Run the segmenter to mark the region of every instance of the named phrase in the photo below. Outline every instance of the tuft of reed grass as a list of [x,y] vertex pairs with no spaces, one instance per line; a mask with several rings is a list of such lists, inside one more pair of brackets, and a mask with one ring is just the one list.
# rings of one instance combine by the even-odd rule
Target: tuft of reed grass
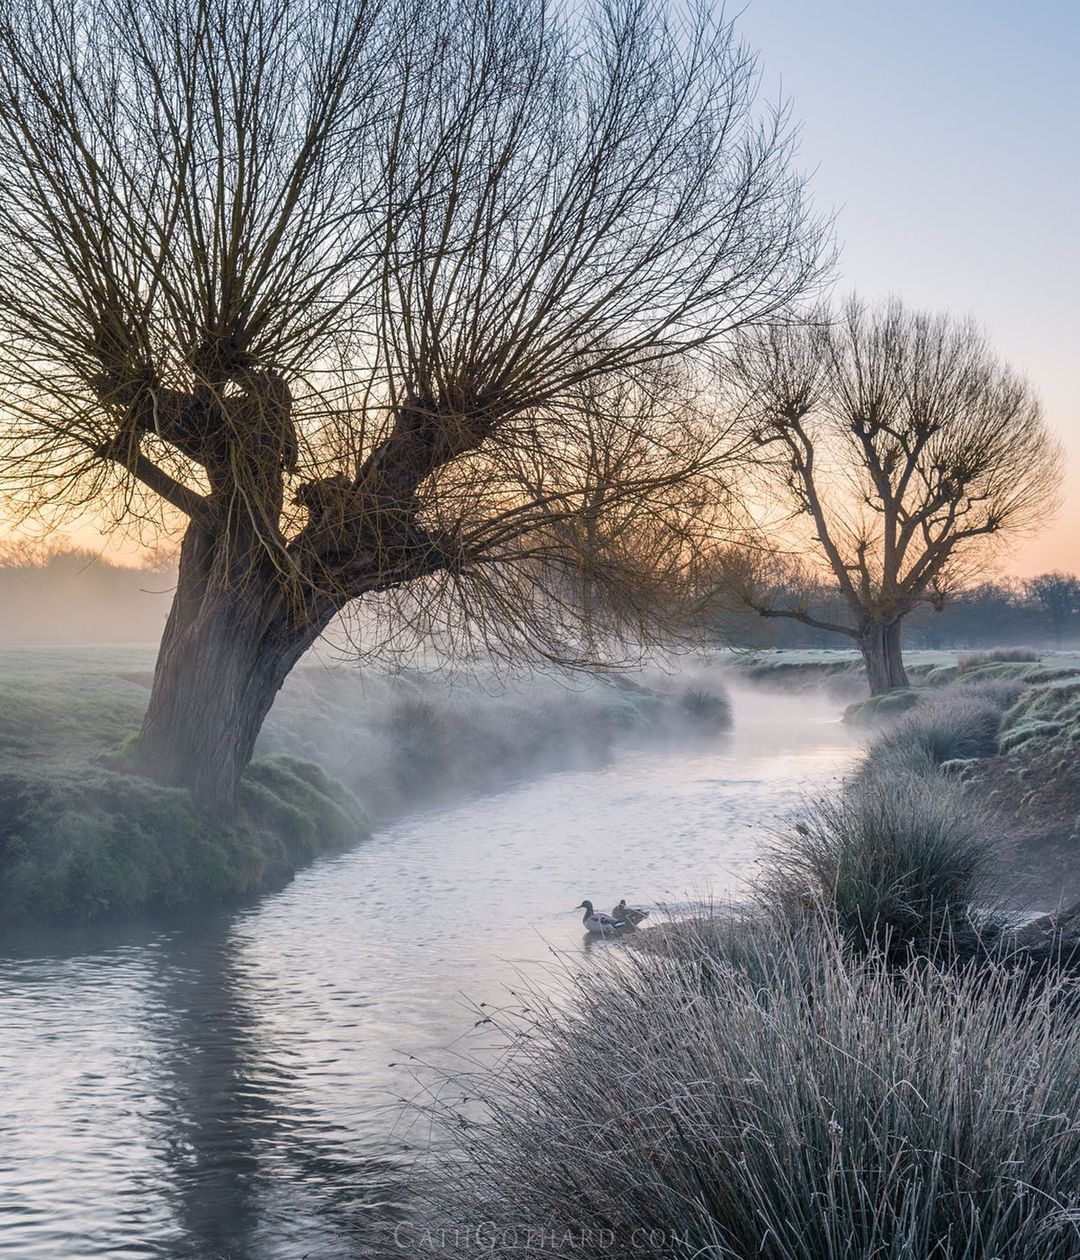
[[[807,806],[794,828],[773,849],[757,889],[757,901],[766,912],[796,923],[824,911],[833,919],[844,938],[859,951],[878,950],[895,962],[918,956],[940,958],[972,955],[980,951],[984,938],[995,935],[1001,920],[991,912],[990,878],[995,860],[1007,841],[1003,826],[947,779],[906,773],[896,776],[877,775],[850,783],[842,793]],[[972,906],[980,906],[978,924],[972,917]]]
[[681,693],[678,702],[680,710],[696,727],[719,731],[728,731],[733,725],[732,707],[727,694],[717,690],[700,687],[690,687]]
[[980,686],[951,688],[933,695],[879,733],[870,743],[865,760],[857,773],[857,778],[864,780],[880,777],[891,779],[905,776],[933,774],[944,762],[993,755],[997,750],[997,738],[1006,697],[1004,689],[993,691]]
[[983,700],[994,705],[1003,713],[1014,706],[1022,694],[1029,689],[1029,683],[1019,679],[981,679],[972,681],[961,680],[959,687],[960,694],[965,697]]
[[735,932],[709,918],[682,927],[684,950],[672,952],[614,951],[565,977],[568,994],[525,993],[507,1013],[484,1012],[485,1034],[498,1027],[500,1056],[485,1056],[434,1093],[429,1115],[449,1148],[421,1177],[414,1213],[398,1227],[390,1253],[557,1259],[595,1255],[780,1260],[1031,1260],[1075,1260],[1080,1251],[1080,1025],[1060,998],[1067,981],[1057,976],[1034,994],[1005,969],[910,967],[899,975],[879,950],[853,961],[847,941],[821,916],[788,932],[760,923]]

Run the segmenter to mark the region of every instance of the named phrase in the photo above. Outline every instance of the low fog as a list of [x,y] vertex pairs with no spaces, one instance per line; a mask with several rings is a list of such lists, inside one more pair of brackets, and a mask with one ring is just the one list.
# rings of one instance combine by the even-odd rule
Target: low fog
[[[152,567],[114,561],[93,551],[64,547],[48,552],[11,546],[0,554],[0,645],[78,646],[159,643],[175,589],[176,571],[171,561]],[[1047,573],[1025,581],[998,579],[956,593],[940,612],[922,608],[905,623],[904,649],[929,650],[972,649],[1013,645],[1076,650],[1080,645],[1080,579],[1065,573]],[[764,620],[755,613],[726,610],[705,633],[714,635],[717,644],[739,649],[831,650],[850,647],[849,640],[791,621]],[[337,623],[323,640],[332,654],[348,653],[353,637]],[[819,600],[824,611],[833,612],[828,596]],[[355,613],[351,624],[361,624]]]
[[164,628],[176,580],[172,568],[153,569],[115,564],[91,552],[66,550],[30,558],[12,554],[0,557],[0,644],[66,646],[131,643],[157,643]]

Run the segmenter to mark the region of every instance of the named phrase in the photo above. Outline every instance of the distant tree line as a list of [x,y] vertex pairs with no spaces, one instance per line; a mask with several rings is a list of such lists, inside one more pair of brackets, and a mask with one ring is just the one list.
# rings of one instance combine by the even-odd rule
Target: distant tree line
[[[1080,576],[1054,570],[1028,579],[1003,579],[976,584],[958,591],[936,608],[929,602],[916,609],[904,623],[904,647],[917,649],[966,648],[1013,645],[1054,648],[1080,646]],[[712,628],[734,646],[817,649],[850,646],[832,632],[794,620],[768,620],[750,609],[717,613],[711,617]],[[794,601],[810,602],[825,621],[842,613],[844,599],[839,589],[822,582],[810,593],[803,583],[788,591],[781,583],[769,595],[778,607]]]
[[154,643],[160,638],[176,581],[175,565],[166,556],[151,558],[150,567],[113,561],[92,551],[66,545],[43,547],[0,542],[0,645],[86,646],[111,644]]

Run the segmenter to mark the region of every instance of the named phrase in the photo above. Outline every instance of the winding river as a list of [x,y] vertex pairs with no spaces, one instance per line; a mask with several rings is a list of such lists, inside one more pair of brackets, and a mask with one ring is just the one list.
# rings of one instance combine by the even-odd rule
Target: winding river
[[678,904],[689,896],[737,894],[777,820],[800,799],[841,774],[856,753],[831,701],[815,696],[786,697],[736,691],[734,732],[720,741],[628,753],[604,769],[556,773],[448,809],[415,814],[346,854],[315,864],[281,892],[249,906],[183,924],[29,936],[0,942],[0,1254],[24,1257],[328,1258],[362,1253],[366,1223],[402,1200],[402,1163],[425,1136],[406,1124],[397,1098],[412,1087],[402,1058],[436,1056],[472,1025],[467,1000],[500,999],[518,971],[582,944],[580,915],[570,909],[586,896],[608,909],[623,894],[633,902]]

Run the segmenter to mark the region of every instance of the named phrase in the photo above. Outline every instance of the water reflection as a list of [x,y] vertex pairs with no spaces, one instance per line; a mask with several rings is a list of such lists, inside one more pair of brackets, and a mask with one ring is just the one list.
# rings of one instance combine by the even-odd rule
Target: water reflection
[[229,1257],[351,1254],[365,1215],[386,1215],[402,1198],[399,1158],[363,1151],[364,1141],[304,1098],[304,1075],[311,1065],[310,1042],[319,1032],[273,1027],[262,1009],[274,1000],[272,980],[248,959],[242,919],[226,916],[199,923],[198,929],[143,934],[104,942],[66,934],[64,945],[85,951],[68,957],[27,936],[6,946],[13,954],[2,963],[3,1102],[0,1106],[0,1254]]
[[10,938],[0,945],[0,1254],[27,1257],[329,1258],[356,1254],[371,1221],[396,1213],[406,1199],[406,1142],[425,1139],[400,1124],[394,1097],[410,1091],[409,1055],[429,1062],[472,1025],[468,999],[501,1002],[521,968],[546,967],[554,951],[582,949],[581,913],[570,909],[587,896],[602,905],[717,891],[751,868],[770,820],[802,791],[834,777],[852,754],[833,709],[768,700],[743,705],[735,738],[722,746],[628,759],[606,770],[556,775],[486,799],[403,821],[354,851],[313,867],[282,892],[246,908],[184,924]]
[[182,1248],[173,1244],[172,1254],[233,1257],[344,1253],[367,1213],[378,1212],[401,1199],[395,1159],[362,1151],[359,1135],[342,1126],[332,1105],[322,1109],[308,1095],[306,1077],[322,1070],[317,1048],[322,1031],[275,1019],[276,981],[252,956],[243,918],[239,925],[225,919],[206,935],[177,934],[157,954],[160,966],[155,995],[160,1016],[161,1053],[156,1088],[164,1115],[158,1147]]
[[203,940],[179,935],[156,953],[155,991],[161,1049],[157,1092],[161,1105],[161,1133],[157,1147],[173,1207],[173,1216],[182,1238],[199,1253],[210,1255],[234,1251],[255,1231],[259,1216],[260,1174],[259,1145],[272,1140],[275,1127],[274,1110],[267,1095],[251,1086],[260,1074],[260,1055],[265,1053],[253,1015],[236,980],[233,942],[228,931],[219,929]]

